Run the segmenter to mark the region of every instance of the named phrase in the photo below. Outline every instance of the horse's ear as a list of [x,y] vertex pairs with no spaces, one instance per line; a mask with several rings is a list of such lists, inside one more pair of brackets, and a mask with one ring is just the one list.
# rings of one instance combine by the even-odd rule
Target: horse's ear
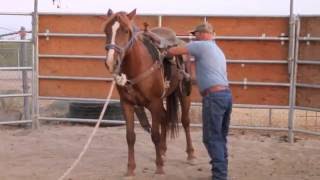
[[131,21],[133,18],[136,14],[136,9],[134,9],[134,10],[130,12],[127,16]]
[[113,12],[110,8],[107,13],[107,16],[111,16],[113,13]]

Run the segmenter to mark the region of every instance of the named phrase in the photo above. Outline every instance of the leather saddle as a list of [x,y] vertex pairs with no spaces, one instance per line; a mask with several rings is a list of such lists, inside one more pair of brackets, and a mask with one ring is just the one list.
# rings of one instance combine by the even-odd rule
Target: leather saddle
[[182,79],[180,86],[181,90],[184,95],[190,95],[191,91],[191,79],[189,74],[190,70],[186,67],[182,56],[171,57],[167,57],[165,52],[168,48],[177,46],[181,46],[187,43],[182,40],[177,38],[176,33],[172,29],[164,27],[159,27],[153,28],[148,31],[147,26],[145,23],[145,28],[143,34],[143,40],[149,51],[155,60],[160,60],[164,67],[165,77],[170,82],[171,76],[172,66],[176,66],[179,71],[179,79]]

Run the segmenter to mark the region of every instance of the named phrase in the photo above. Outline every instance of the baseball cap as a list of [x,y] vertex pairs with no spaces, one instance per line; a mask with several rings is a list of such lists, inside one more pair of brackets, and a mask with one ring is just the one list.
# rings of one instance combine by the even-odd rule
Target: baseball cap
[[199,25],[198,25],[194,28],[195,29],[189,32],[194,35],[196,31],[197,32],[204,32],[213,33],[213,28],[211,24],[206,22],[204,23],[203,23]]

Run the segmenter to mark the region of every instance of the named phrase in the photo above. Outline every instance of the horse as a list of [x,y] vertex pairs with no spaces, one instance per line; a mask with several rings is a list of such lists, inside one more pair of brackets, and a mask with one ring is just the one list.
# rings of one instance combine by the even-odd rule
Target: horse
[[[151,138],[155,146],[156,158],[155,162],[156,166],[155,174],[164,174],[163,166],[164,164],[163,157],[167,151],[166,139],[169,129],[173,137],[178,133],[178,101],[180,101],[181,109],[181,122],[185,132],[186,138],[186,144],[187,160],[193,160],[195,156],[190,134],[190,126],[189,111],[191,103],[190,95],[181,92],[181,77],[176,64],[170,63],[170,81],[166,80],[164,66],[165,63],[156,59],[161,56],[155,56],[147,45],[144,31],[140,31],[135,24],[133,20],[136,14],[136,9],[128,13],[122,11],[114,13],[110,8],[103,25],[106,37],[105,46],[106,54],[105,65],[109,72],[114,76],[117,83],[116,85],[120,98],[120,102],[126,123],[126,138],[128,146],[128,160],[126,176],[135,176],[134,171],[136,167],[134,151],[134,146],[136,139],[134,128],[134,113],[139,108],[144,107],[150,111],[152,119],[151,125],[147,122],[151,129]],[[158,51],[156,50],[153,45],[153,51]],[[166,98],[166,103],[163,102]]]

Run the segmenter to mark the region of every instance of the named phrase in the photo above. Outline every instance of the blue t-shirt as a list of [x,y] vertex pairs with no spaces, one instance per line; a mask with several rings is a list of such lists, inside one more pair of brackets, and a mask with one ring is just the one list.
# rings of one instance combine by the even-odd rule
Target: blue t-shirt
[[212,86],[217,85],[223,85],[228,86],[228,82],[226,66],[226,59],[224,54],[217,44],[212,40],[205,41],[194,41],[187,44],[187,48],[190,54],[190,55],[194,56],[195,60],[196,68],[196,77],[199,89],[202,91]]

